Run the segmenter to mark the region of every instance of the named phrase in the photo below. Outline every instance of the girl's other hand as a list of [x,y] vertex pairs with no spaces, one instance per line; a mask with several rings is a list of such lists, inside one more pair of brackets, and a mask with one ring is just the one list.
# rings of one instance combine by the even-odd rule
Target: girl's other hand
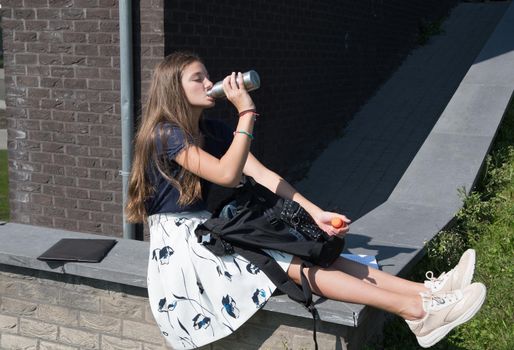
[[[334,235],[342,237],[349,231],[349,225],[352,221],[342,214],[325,211],[321,211],[316,215],[313,218],[320,228],[324,231],[330,235]],[[341,227],[337,228],[333,227],[331,223],[333,218],[338,218],[342,220],[343,224]]]
[[223,88],[227,98],[235,107],[239,112],[250,109],[255,109],[255,105],[249,94],[244,86],[243,80],[243,76],[241,72],[236,73],[232,71],[232,74],[226,77],[223,81]]

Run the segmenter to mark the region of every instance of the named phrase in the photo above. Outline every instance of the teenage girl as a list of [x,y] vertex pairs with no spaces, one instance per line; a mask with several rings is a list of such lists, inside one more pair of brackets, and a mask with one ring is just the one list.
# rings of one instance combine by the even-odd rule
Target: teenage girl
[[[300,203],[323,230],[332,235],[342,236],[348,232],[350,221],[345,215],[325,211],[297,192],[288,182],[258,161],[250,151],[255,121],[259,118],[254,102],[244,87],[241,73],[234,72],[223,80],[223,88],[228,99],[238,111],[237,127],[231,131],[222,122],[202,119],[203,110],[214,106],[216,101],[206,93],[213,86],[203,62],[196,54],[177,52],[166,57],[155,69],[140,128],[136,137],[134,161],[129,184],[129,199],[126,210],[130,222],[148,222],[150,234],[150,249],[148,269],[148,293],[152,312],[168,344],[174,349],[187,349],[199,347],[231,334],[257,311],[273,293],[275,287],[257,267],[237,254],[217,257],[197,242],[194,229],[211,216],[206,207],[206,195],[211,184],[232,187],[238,185],[243,174],[253,177],[256,181],[280,196]],[[427,347],[436,343],[452,329],[470,319],[481,308],[487,290],[481,283],[471,283],[475,262],[475,251],[467,250],[454,269],[436,278],[431,276],[425,283],[415,283],[339,257],[330,268],[308,267],[305,272],[314,293],[335,300],[364,304],[382,309],[404,318],[422,346]],[[288,254],[267,250],[295,282],[300,283],[300,260]],[[346,224],[337,229],[330,224],[333,217],[339,217]]]

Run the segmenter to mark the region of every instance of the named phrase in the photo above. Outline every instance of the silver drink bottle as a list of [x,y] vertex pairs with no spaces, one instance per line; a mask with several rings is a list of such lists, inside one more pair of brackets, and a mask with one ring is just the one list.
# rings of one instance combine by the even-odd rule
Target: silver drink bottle
[[[258,89],[260,86],[260,78],[257,72],[253,70],[243,73],[243,83],[247,91],[252,91]],[[221,98],[225,97],[225,93],[222,85],[222,81],[217,81],[213,86],[207,93],[208,96],[215,98]]]

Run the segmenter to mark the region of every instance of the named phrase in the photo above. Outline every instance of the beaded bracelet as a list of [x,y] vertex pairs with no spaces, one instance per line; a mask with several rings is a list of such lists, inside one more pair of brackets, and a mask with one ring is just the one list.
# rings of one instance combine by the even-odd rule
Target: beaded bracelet
[[243,130],[237,130],[233,132],[234,135],[238,134],[237,133],[246,135],[247,136],[252,140],[254,139],[254,136],[250,133],[247,132]]
[[238,116],[241,117],[249,113],[253,113],[254,118],[255,117],[260,115],[255,111],[257,110],[253,109],[247,109],[249,110],[245,110],[239,113]]

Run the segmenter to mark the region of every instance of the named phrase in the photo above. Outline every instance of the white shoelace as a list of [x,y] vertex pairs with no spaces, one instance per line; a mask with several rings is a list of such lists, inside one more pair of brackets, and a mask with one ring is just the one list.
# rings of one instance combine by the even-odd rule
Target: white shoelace
[[436,292],[441,289],[441,288],[449,277],[449,273],[443,272],[440,276],[436,278],[433,273],[432,271],[427,271],[425,275],[427,279],[427,281],[425,281],[425,286],[431,290],[432,292]]

